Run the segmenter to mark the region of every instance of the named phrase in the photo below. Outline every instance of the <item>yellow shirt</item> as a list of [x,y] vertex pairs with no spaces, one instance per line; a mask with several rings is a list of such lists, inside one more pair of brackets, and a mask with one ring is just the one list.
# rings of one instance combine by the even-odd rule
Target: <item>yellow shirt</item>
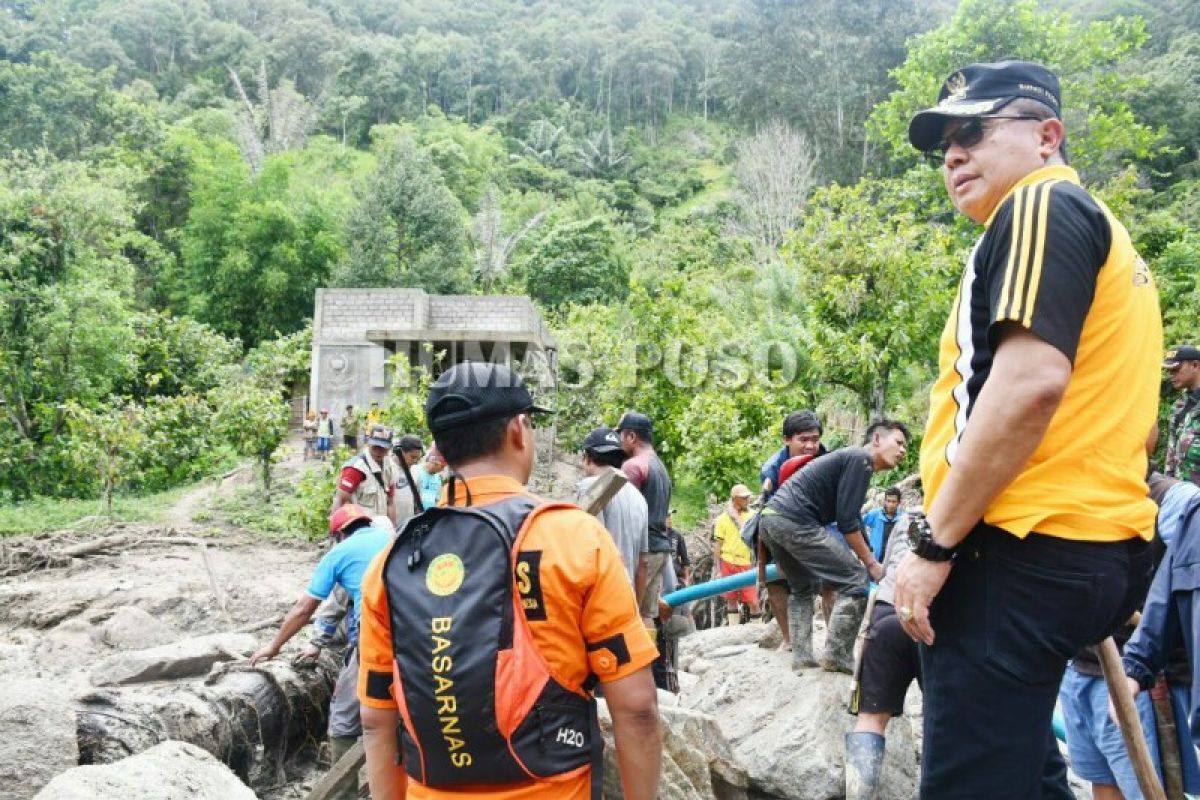
[[957,448],[992,364],[995,329],[999,323],[1017,323],[1062,351],[1074,363],[1070,384],[1042,440],[1023,470],[988,506],[983,520],[1022,538],[1033,532],[1074,540],[1111,541],[1153,536],[1155,505],[1147,496],[1145,441],[1157,414],[1162,331],[1157,293],[1148,268],[1134,250],[1127,231],[1105,207],[1080,188],[1077,174],[1067,166],[1048,166],[1025,176],[997,208],[970,256],[939,347],[939,376],[932,390],[930,414],[921,450],[921,475],[930,506],[953,464]]
[[749,512],[745,512],[740,515],[740,521],[736,522],[731,516],[731,512],[727,509],[716,518],[714,529],[714,540],[721,542],[720,559],[732,565],[739,566],[747,566],[751,564],[751,552],[742,539],[740,533],[741,526],[750,516]]

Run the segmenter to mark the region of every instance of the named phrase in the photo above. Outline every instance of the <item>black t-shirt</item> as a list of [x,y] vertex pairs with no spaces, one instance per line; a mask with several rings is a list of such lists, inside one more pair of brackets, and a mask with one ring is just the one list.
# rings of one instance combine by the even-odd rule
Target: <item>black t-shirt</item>
[[817,458],[798,471],[781,486],[766,507],[802,525],[826,525],[834,521],[843,534],[862,530],[861,508],[865,500],[873,465],[873,458],[862,447],[847,447]]

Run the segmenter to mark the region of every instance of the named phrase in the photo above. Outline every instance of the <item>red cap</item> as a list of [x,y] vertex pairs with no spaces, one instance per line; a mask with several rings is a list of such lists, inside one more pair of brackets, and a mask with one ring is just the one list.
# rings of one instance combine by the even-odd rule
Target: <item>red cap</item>
[[371,520],[371,515],[366,512],[360,505],[350,503],[340,507],[332,513],[329,523],[330,533],[333,534],[341,531],[352,522],[359,519]]

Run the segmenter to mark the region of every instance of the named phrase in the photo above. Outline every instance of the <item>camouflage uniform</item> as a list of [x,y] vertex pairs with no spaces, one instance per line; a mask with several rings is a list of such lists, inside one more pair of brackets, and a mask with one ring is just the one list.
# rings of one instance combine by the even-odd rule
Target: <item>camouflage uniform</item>
[[1184,394],[1173,406],[1170,414],[1165,465],[1165,474],[1200,485],[1200,387]]

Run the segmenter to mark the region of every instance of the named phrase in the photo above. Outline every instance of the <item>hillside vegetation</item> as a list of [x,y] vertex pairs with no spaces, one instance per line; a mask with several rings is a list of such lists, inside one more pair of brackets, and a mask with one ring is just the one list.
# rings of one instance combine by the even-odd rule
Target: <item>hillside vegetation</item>
[[[932,101],[944,76],[965,62],[1014,56],[1044,61],[1062,75],[1073,164],[1127,224],[1158,282],[1170,342],[1196,338],[1200,307],[1200,5],[1181,0],[865,0],[851,4],[820,0],[645,0],[596,4],[579,0],[257,0],[14,0],[0,11],[0,428],[0,489],[16,500],[157,492],[216,471],[241,456],[268,467],[286,428],[288,387],[306,372],[314,289],[323,286],[408,286],[446,293],[529,293],[545,314],[561,344],[560,441],[572,450],[585,430],[634,406],[656,418],[661,450],[679,481],[722,496],[733,482],[753,482],[787,409],[814,406],[828,421],[828,443],[845,442],[871,416],[884,413],[921,425],[939,332],[975,228],[952,212],[938,177],[905,142],[907,118]],[[419,405],[397,390],[390,421],[419,433]]]

